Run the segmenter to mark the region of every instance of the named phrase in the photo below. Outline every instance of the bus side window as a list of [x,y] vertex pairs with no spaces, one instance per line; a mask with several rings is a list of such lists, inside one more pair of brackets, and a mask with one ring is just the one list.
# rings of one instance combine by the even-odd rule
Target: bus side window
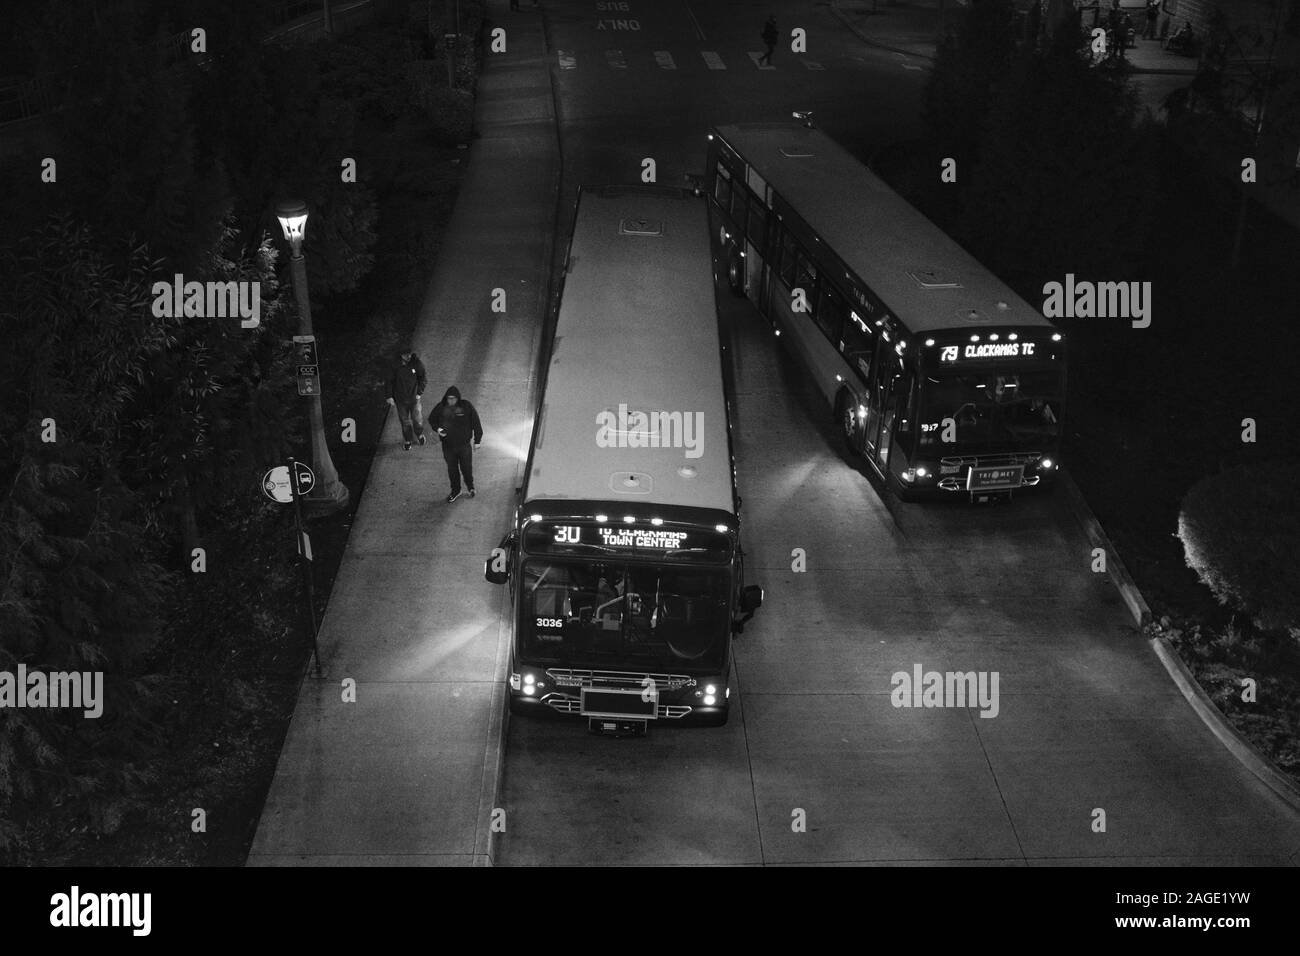
[[749,199],[748,234],[749,241],[754,245],[760,255],[766,255],[766,212],[758,197],[751,195]]
[[745,235],[746,229],[746,201],[748,190],[741,182],[733,183],[730,212],[738,231],[741,236]]
[[835,347],[839,347],[841,340],[839,336],[843,323],[847,316],[847,304],[845,298],[828,282],[823,282],[821,296],[814,314],[816,323],[826,337]]
[[807,309],[815,315],[816,311],[816,289],[817,273],[816,268],[805,251],[800,246],[796,259],[795,279],[794,287],[803,289],[807,304]]
[[871,326],[854,311],[850,311],[845,317],[841,333],[841,339],[844,345],[844,354],[847,361],[861,376],[864,382],[869,381],[871,368],[871,359],[874,349],[875,337]]
[[714,198],[724,212],[728,211],[731,197],[732,185],[729,172],[720,160],[716,166],[716,174],[714,194]]
[[792,289],[795,285],[796,260],[798,247],[798,243],[787,229],[783,229],[781,236],[780,276],[783,282]]

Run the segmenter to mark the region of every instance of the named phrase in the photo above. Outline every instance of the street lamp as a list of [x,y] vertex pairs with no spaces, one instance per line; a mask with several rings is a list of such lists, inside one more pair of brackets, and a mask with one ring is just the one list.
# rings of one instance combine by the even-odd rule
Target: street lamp
[[[334,511],[346,507],[349,499],[349,490],[340,482],[325,439],[320,393],[318,368],[311,368],[310,374],[304,375],[301,362],[299,368],[299,393],[308,397],[312,443],[312,467],[316,477],[315,485],[305,500],[319,510]],[[315,364],[315,346],[304,258],[301,249],[308,213],[306,204],[300,200],[287,200],[278,204],[276,212],[286,240],[291,247],[290,267],[299,316],[299,335],[295,337],[295,345],[302,345],[306,356]]]

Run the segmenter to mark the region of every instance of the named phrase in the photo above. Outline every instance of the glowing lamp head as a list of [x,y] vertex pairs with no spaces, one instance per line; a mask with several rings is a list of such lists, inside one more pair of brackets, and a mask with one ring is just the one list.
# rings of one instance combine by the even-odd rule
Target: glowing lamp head
[[295,253],[299,250],[305,235],[305,227],[308,217],[308,211],[305,202],[298,200],[286,200],[277,205],[276,215],[281,225],[285,239],[289,242]]

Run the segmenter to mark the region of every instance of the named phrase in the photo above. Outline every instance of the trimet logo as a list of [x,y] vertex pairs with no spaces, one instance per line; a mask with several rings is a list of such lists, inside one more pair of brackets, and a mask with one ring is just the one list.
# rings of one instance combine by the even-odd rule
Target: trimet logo
[[690,413],[658,411],[651,412],[629,411],[628,406],[621,403],[616,411],[607,409],[596,415],[597,426],[596,443],[599,448],[685,448],[685,458],[692,459],[701,457],[703,453],[703,412]]

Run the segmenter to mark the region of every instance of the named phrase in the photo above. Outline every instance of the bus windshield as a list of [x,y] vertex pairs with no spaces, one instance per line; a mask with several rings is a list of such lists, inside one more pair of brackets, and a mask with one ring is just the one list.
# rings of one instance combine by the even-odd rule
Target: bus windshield
[[[1005,372],[994,370],[985,372],[971,371],[927,376],[921,397],[922,446],[934,451],[950,446],[960,450],[986,449],[991,451],[1018,449],[1054,442],[1059,437],[1062,408],[1062,379],[1059,370]],[[944,420],[950,417],[955,425],[955,442],[944,442]]]
[[519,648],[524,657],[592,669],[634,665],[639,668],[673,669],[686,665],[712,670],[722,667],[729,628],[727,571],[720,569],[704,569],[576,560],[530,559],[523,564]]

